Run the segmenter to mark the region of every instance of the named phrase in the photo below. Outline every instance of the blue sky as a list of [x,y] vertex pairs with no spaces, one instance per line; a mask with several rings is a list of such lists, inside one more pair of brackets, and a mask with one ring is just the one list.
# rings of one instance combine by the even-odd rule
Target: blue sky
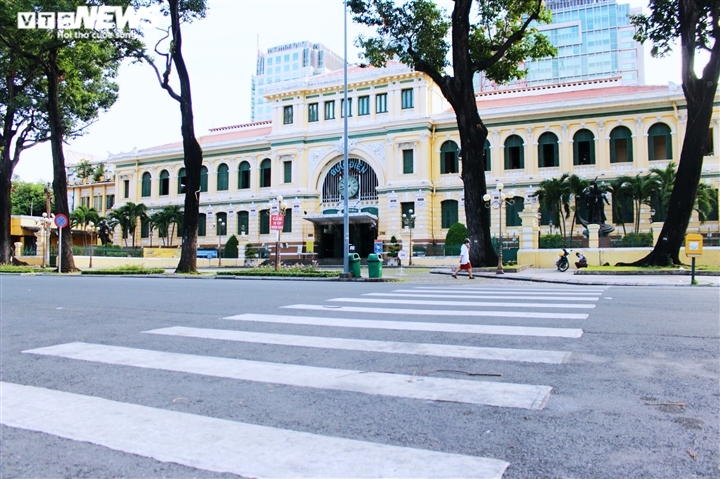
[[[250,80],[255,68],[258,45],[263,49],[281,44],[307,40],[324,44],[339,54],[343,54],[343,0],[209,0],[210,9],[206,18],[183,28],[184,52],[190,73],[194,107],[196,132],[199,136],[207,133],[208,128],[250,122]],[[99,121],[90,127],[86,135],[69,143],[65,150],[105,158],[109,152],[118,153],[180,140],[180,117],[178,104],[159,87],[154,72],[147,64],[128,65],[122,67],[119,74],[120,97],[111,110],[101,115]],[[49,145],[39,145],[23,153],[15,173],[24,181],[51,180],[53,175]],[[665,84],[669,81],[680,83],[680,64],[678,54],[663,60],[650,59],[646,49],[646,83]],[[353,41],[363,29],[348,19],[348,61],[357,62],[359,52]],[[438,4],[451,11],[453,2],[449,0],[437,0]],[[642,6],[646,2],[630,0],[632,6]]]

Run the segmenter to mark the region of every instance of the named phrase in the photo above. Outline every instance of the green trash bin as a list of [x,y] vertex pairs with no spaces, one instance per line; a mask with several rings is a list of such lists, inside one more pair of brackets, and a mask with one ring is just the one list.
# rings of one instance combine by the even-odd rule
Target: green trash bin
[[355,253],[349,253],[349,272],[356,278],[361,278],[361,269],[360,258],[359,254]]
[[378,254],[370,254],[367,259],[368,266],[369,278],[382,278],[382,260]]

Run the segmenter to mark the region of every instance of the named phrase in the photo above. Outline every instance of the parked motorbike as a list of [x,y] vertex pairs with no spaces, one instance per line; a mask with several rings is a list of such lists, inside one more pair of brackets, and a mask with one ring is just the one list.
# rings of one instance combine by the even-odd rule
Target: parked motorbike
[[555,263],[559,271],[564,272],[568,270],[570,265],[568,257],[570,253],[563,247],[563,252],[558,254],[559,257]]

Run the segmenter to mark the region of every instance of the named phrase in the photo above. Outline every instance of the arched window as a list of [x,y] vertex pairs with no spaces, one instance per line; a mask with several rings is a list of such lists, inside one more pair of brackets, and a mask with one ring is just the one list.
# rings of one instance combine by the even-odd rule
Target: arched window
[[217,191],[224,191],[228,190],[229,178],[229,167],[223,163],[219,165],[217,172]]
[[149,172],[145,172],[142,176],[141,189],[141,196],[143,197],[147,197],[151,196],[151,175]]
[[259,234],[270,234],[270,220],[269,209],[259,211]]
[[169,174],[167,170],[162,170],[159,177],[159,195],[164,196],[169,195]]
[[270,159],[264,159],[260,165],[260,187],[271,187],[271,163]]
[[202,165],[200,172],[200,191],[203,192],[207,192],[208,190],[208,171],[207,167],[203,166]]
[[632,134],[631,131],[626,126],[618,126],[611,131],[610,136],[610,163],[633,162]]
[[557,136],[551,132],[545,132],[538,138],[538,166],[542,168],[553,167],[559,167],[558,139]]
[[206,214],[202,213],[201,212],[198,216],[198,236],[202,236],[202,237],[206,236]]
[[458,202],[455,200],[446,200],[441,202],[441,228],[450,228],[454,224],[458,222]]
[[522,138],[517,135],[511,135],[506,139],[504,151],[505,153],[505,170],[518,169],[524,169],[524,144]]
[[185,168],[181,168],[178,173],[178,184],[177,193],[180,194],[184,193],[187,184],[186,181],[186,172]]
[[238,227],[237,234],[241,235],[243,234],[249,234],[249,211],[241,211],[237,213]]
[[593,133],[590,130],[582,129],[575,133],[573,140],[573,151],[574,155],[573,160],[573,165],[586,165],[595,164],[595,153],[594,142],[595,138]]
[[227,213],[221,212],[216,214],[216,231],[218,235],[222,236],[227,235]]
[[524,210],[524,197],[516,196],[512,199],[515,201],[511,204],[507,202],[506,213],[506,226],[511,227],[515,227],[522,226],[522,221],[520,215],[518,214]]
[[440,160],[441,174],[459,173],[458,155],[459,151],[457,144],[453,141],[447,141],[442,144],[440,152]]
[[491,169],[491,146],[489,140],[486,139],[485,142],[483,152],[483,159],[485,163],[485,171],[490,171]]
[[648,157],[650,161],[657,160],[667,160],[672,159],[672,151],[671,130],[665,123],[656,123],[649,128],[648,135]]
[[251,170],[250,165],[247,161],[243,161],[239,166],[238,171],[238,189],[250,189],[250,178]]

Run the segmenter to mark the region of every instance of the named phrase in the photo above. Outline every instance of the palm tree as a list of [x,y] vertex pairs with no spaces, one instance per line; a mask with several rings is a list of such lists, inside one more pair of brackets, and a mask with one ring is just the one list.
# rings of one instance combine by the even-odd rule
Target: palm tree
[[624,218],[623,203],[619,200],[624,194],[628,193],[630,177],[622,176],[611,181],[606,190],[612,194],[612,216],[618,218],[623,229],[623,236],[627,235]]
[[89,177],[93,174],[93,167],[87,159],[82,159],[75,167],[75,172],[77,177],[83,180]]
[[641,205],[652,206],[652,197],[656,195],[660,188],[659,180],[652,174],[642,175],[639,174],[634,177],[628,177],[623,186],[633,199],[635,215],[634,233],[640,233],[640,215]]
[[570,190],[567,181],[569,174],[565,173],[559,178],[544,180],[539,184],[538,189],[533,196],[537,196],[540,206],[545,210],[550,212],[552,220],[556,221],[561,234],[565,237],[565,221],[570,212],[568,199]]
[[135,248],[135,244],[137,221],[139,220],[143,222],[148,220],[147,211],[147,207],[141,203],[137,204],[129,202],[113,210],[110,215],[112,218],[117,220],[121,227],[124,239],[127,247],[127,239],[129,235],[133,237],[132,248]]
[[170,205],[163,208],[163,212],[164,211],[168,218],[170,229],[168,240],[169,242],[168,246],[172,247],[172,242],[175,235],[176,227],[179,232],[182,227],[183,219],[184,215],[182,207],[175,205]]
[[657,181],[659,186],[657,191],[655,192],[654,197],[659,202],[657,205],[662,208],[662,212],[659,216],[664,218],[665,216],[674,185],[677,171],[676,170],[676,164],[671,161],[665,169],[657,168],[651,168],[650,172]]
[[157,228],[158,232],[158,236],[162,239],[163,245],[166,245],[170,220],[164,207],[163,209],[153,214],[150,218],[150,224],[151,228]]
[[573,200],[573,206],[570,208],[573,213],[569,234],[570,238],[570,246],[572,249],[572,237],[575,224],[579,217],[580,200],[589,184],[587,180],[581,178],[574,174],[567,177],[567,186],[570,196]]
[[130,226],[129,217],[127,211],[127,205],[123,205],[112,210],[109,215],[110,220],[114,222],[116,225],[120,225],[121,229],[122,237],[125,243],[126,248],[127,246],[127,239],[130,233]]
[[698,213],[698,217],[701,224],[705,223],[708,219],[711,213],[718,203],[718,190],[714,188],[710,185],[705,183],[699,183],[696,195],[694,209]]
[[[81,205],[70,214],[70,220],[71,228],[81,229],[84,233],[89,225],[92,224],[94,229],[99,224],[100,218],[99,214],[94,208],[90,208],[84,205]],[[86,246],[86,238],[83,233],[83,246]]]

